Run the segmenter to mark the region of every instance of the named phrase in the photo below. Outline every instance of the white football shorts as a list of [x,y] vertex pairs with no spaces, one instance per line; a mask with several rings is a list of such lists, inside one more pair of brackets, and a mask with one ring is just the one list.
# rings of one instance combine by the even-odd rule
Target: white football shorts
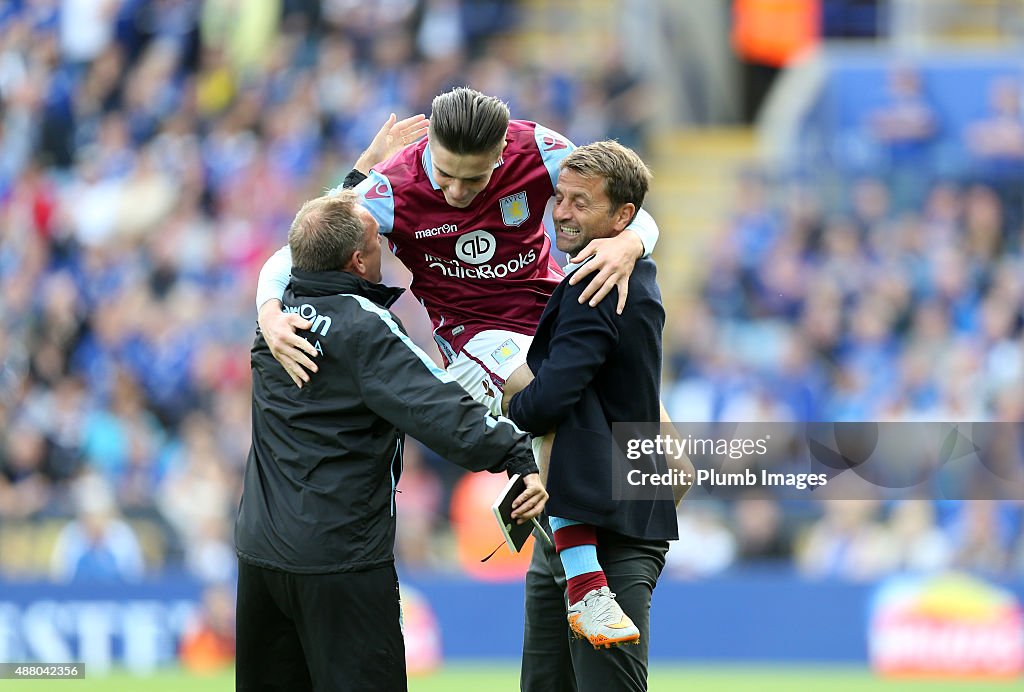
[[448,373],[477,401],[487,406],[494,415],[501,415],[501,400],[505,382],[514,371],[526,363],[526,355],[534,337],[503,330],[488,330],[475,335],[454,358],[447,369]]

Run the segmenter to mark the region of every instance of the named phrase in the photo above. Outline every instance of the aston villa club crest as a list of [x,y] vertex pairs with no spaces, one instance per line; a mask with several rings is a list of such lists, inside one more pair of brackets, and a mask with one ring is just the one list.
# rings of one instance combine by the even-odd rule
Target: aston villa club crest
[[508,339],[501,344],[498,348],[491,353],[491,357],[495,362],[496,364],[500,365],[507,361],[510,358],[520,352],[520,348],[515,343],[512,339]]
[[530,212],[525,191],[523,191],[500,199],[500,205],[503,221],[508,226],[519,226],[529,218]]

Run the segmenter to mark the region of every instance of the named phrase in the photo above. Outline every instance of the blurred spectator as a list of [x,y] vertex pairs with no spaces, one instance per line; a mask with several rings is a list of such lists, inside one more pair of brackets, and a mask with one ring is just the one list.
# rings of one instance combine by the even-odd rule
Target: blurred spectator
[[50,574],[55,580],[63,582],[134,582],[142,579],[145,569],[139,542],[132,528],[119,518],[114,495],[107,483],[97,475],[87,474],[77,479],[73,491],[77,510],[76,517],[61,530],[53,550]]
[[[87,418],[89,414],[89,402],[81,381],[74,377],[62,377],[53,382],[51,390],[40,390],[33,396],[27,398],[25,411],[46,439],[46,475],[55,486],[55,490],[64,491],[67,483],[82,470]],[[54,500],[63,499],[54,496]]]
[[992,176],[1019,179],[1024,171],[1024,117],[1021,100],[1021,87],[1017,79],[1009,77],[995,79],[990,87],[990,115],[969,125],[966,132],[966,141],[969,152],[980,160],[984,167],[982,171]]
[[926,93],[922,76],[910,65],[896,65],[889,73],[885,103],[869,113],[867,120],[868,136],[873,143],[880,147],[882,159],[879,163],[893,187],[898,206],[902,208],[918,203],[928,181],[926,172],[930,169],[939,132],[939,124],[936,112]]
[[218,537],[224,542],[227,531],[216,531],[217,522],[227,522],[236,506],[236,492],[227,476],[230,466],[223,456],[216,433],[209,419],[199,413],[191,413],[183,423],[180,444],[173,453],[172,467],[157,493],[156,500],[166,520],[177,530],[191,550],[203,551],[207,542]]
[[248,0],[241,2],[234,0],[206,0],[202,4],[201,31],[203,45],[222,47],[232,70],[244,77],[260,69],[270,54],[281,16],[281,0]]
[[146,407],[137,383],[129,373],[118,369],[114,375],[114,385],[108,405],[95,407],[84,421],[83,446],[86,462],[92,470],[101,474],[116,488],[125,477],[141,466],[150,466],[159,450],[161,431],[158,421]]
[[738,175],[737,188],[728,241],[735,244],[734,252],[743,269],[751,272],[764,264],[769,252],[779,240],[782,230],[778,216],[771,203],[767,181],[758,170],[745,170]]
[[990,86],[990,115],[968,125],[965,132],[965,139],[968,152],[974,159],[976,176],[981,182],[993,186],[1006,206],[1012,224],[1016,226],[1024,219],[1024,193],[1021,188],[1024,183],[1024,106],[1022,102],[1022,89],[1019,77],[1002,77],[994,80]]
[[739,497],[735,502],[732,509],[732,522],[734,526],[737,550],[737,560],[743,562],[770,562],[777,563],[790,560],[792,550],[787,528],[784,524],[783,513],[778,501],[767,492],[754,490]]
[[604,104],[601,109],[607,114],[605,136],[632,148],[642,149],[646,136],[646,131],[651,115],[646,106],[652,99],[649,86],[642,78],[637,70],[628,64],[621,44],[612,44],[603,56],[605,62],[600,68],[598,82],[600,89],[599,102]]
[[959,568],[991,575],[1002,574],[1009,565],[1013,536],[1019,529],[1008,505],[989,500],[978,499],[956,503],[954,516],[950,519],[950,533],[953,544],[953,564]]
[[230,524],[222,517],[209,517],[203,521],[196,532],[188,536],[185,546],[185,566],[191,574],[208,584],[226,583],[236,578],[237,558],[230,535]]
[[424,461],[424,450],[420,443],[413,440],[406,444],[404,457],[400,492],[396,497],[396,555],[401,562],[410,567],[439,566],[435,563],[440,556],[434,542],[437,522],[441,514],[443,495],[440,479]]
[[700,500],[688,504],[684,501],[680,506],[678,516],[679,541],[673,543],[666,559],[666,576],[688,579],[698,579],[713,576],[732,566],[737,554],[736,540],[725,524],[722,508],[710,501]]
[[61,0],[59,9],[61,48],[63,56],[70,64],[87,63],[97,56],[112,40],[114,31],[114,22],[121,0]]
[[36,429],[28,424],[13,422],[6,429],[0,439],[3,445],[0,460],[0,518],[24,518],[34,516],[46,507],[51,495],[51,484],[45,475],[46,443],[44,436]]
[[193,673],[208,674],[233,666],[235,658],[235,596],[230,589],[222,584],[207,587],[203,593],[202,608],[188,625],[181,641],[179,654],[182,665]]
[[878,140],[892,147],[894,154],[900,154],[907,150],[914,152],[935,136],[937,128],[936,118],[933,107],[928,102],[925,94],[922,77],[914,68],[908,65],[896,65],[890,71],[887,86],[887,103],[870,114],[869,123],[872,133]]
[[781,68],[818,44],[822,29],[822,2],[818,0],[736,0],[731,4],[732,22],[731,44],[742,63],[744,94],[743,112],[745,121],[753,121]]
[[823,516],[810,527],[800,544],[796,557],[798,566],[805,575],[821,579],[836,578],[857,581],[870,580],[881,576],[891,569],[893,557],[884,527],[878,520],[878,504],[873,501],[858,499],[834,499],[823,503]]
[[928,499],[902,501],[891,509],[889,520],[889,528],[893,542],[892,551],[896,562],[894,569],[913,572],[938,572],[951,566],[953,555],[950,540],[936,524],[936,513],[933,505]]

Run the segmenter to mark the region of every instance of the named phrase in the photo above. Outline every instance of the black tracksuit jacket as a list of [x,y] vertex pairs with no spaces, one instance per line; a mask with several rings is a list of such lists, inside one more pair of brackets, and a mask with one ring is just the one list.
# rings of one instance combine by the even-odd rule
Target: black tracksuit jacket
[[245,471],[243,493],[235,530],[235,544],[240,559],[262,567],[307,574],[365,570],[391,563],[394,559],[395,523],[395,491],[401,474],[404,433],[412,435],[444,457],[468,469],[527,474],[537,472],[528,437],[506,420],[493,418],[406,336],[400,323],[387,309],[404,290],[371,283],[347,272],[310,273],[294,270],[283,300],[285,308],[313,321],[311,330],[302,334],[322,352],[316,359],[319,369],[300,390],[273,356],[259,331],[251,352],[253,391],[252,425],[253,442]]

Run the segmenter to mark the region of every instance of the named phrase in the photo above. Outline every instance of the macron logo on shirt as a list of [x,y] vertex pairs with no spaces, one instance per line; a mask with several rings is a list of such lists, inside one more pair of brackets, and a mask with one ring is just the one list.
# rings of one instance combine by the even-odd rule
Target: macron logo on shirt
[[383,199],[391,196],[388,186],[385,182],[381,182],[372,188],[368,189],[365,193],[365,199]]

